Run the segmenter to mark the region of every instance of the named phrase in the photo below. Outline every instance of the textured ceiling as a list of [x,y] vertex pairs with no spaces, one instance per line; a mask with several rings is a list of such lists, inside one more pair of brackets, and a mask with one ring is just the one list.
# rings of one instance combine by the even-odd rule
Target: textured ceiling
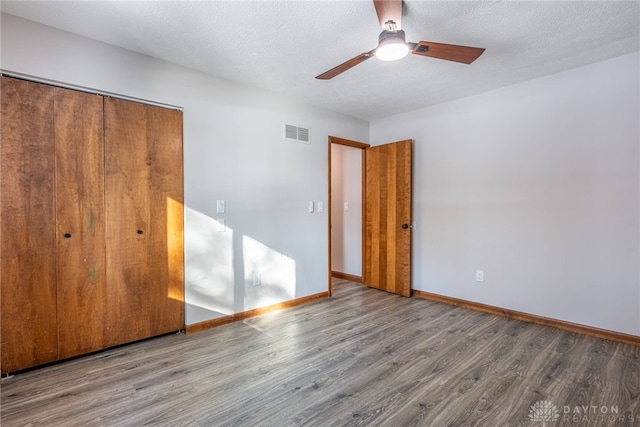
[[404,1],[402,26],[409,41],[429,41],[483,47],[487,50],[477,61],[469,65],[411,55],[397,62],[386,63],[373,58],[328,81],[318,81],[314,77],[346,60],[375,47],[380,30],[372,1],[143,1],[1,1],[0,9],[4,12],[202,71],[212,75],[266,89],[306,103],[367,120],[375,119],[463,97],[640,50],[640,1],[632,1]]

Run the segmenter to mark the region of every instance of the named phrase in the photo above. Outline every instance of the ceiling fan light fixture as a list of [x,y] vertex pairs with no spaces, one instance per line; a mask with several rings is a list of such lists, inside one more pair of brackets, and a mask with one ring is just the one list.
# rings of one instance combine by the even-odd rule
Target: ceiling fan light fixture
[[364,52],[317,76],[316,79],[328,80],[348,70],[374,56],[384,61],[394,61],[402,58],[410,52],[416,55],[466,64],[471,64],[486,50],[482,48],[425,41],[406,43],[405,32],[400,30],[403,10],[403,0],[373,0],[379,23],[383,30],[379,37],[378,46],[370,51]]
[[380,34],[378,47],[375,52],[375,56],[379,59],[385,61],[394,61],[402,58],[407,55],[410,49],[405,40],[405,33],[403,30],[393,31],[385,31]]

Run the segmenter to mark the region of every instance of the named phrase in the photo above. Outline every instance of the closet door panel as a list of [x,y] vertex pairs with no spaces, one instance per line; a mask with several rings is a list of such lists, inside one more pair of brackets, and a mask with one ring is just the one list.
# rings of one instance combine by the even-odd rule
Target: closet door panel
[[104,328],[106,309],[105,246],[104,231],[104,151],[103,128],[103,102],[101,96],[64,89],[55,88],[55,168],[56,220],[58,304],[59,313],[58,320],[59,358],[65,358],[98,350],[104,347]]
[[105,97],[105,151],[106,185],[105,189],[106,211],[106,247],[108,327],[107,335],[109,346],[142,339],[150,336],[149,321],[149,289],[148,240],[150,232],[149,225],[149,169],[150,160],[146,142],[148,138],[146,105]]
[[54,170],[54,138],[53,115],[54,89],[49,86],[4,77],[0,79],[1,93],[0,198],[0,230],[1,350],[1,372],[9,372],[53,361],[57,358],[55,229]]
[[184,328],[184,289],[183,207],[182,112],[153,106],[147,106],[148,148],[150,162],[149,191],[151,212],[150,223],[150,232],[148,237],[149,251],[149,269],[150,326],[152,335],[158,335]]

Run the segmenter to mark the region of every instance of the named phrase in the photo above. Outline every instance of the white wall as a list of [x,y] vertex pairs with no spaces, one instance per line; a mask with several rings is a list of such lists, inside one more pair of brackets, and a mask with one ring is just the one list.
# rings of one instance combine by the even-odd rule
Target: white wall
[[[332,225],[331,231],[332,235],[332,271],[339,272],[362,277],[362,163],[363,149],[336,144],[331,145],[331,171]],[[349,205],[345,212],[345,203]]]
[[[307,213],[308,201],[327,201],[327,147],[329,134],[362,141],[368,141],[369,130],[367,122],[292,102],[274,94],[222,80],[172,64],[8,15],[2,13],[0,67],[5,70],[90,88],[184,107],[185,234],[186,258],[186,320],[190,324],[295,298],[327,291],[328,238],[327,213]],[[308,144],[285,141],[282,137],[282,121],[311,128],[312,142]],[[227,211],[224,215],[215,213],[216,199],[226,199]],[[227,232],[218,232],[215,218],[226,219]],[[254,288],[252,282],[254,273],[260,274],[262,285]]]
[[[479,95],[370,123],[372,144],[414,138],[414,207],[413,288],[421,290],[625,333],[640,335],[639,219],[640,59],[637,53]],[[484,269],[484,284],[475,282],[475,269]]]

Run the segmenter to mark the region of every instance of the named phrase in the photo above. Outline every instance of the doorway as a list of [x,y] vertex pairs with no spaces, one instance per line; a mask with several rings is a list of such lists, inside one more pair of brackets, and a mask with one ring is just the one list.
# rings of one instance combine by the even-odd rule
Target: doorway
[[364,149],[368,148],[369,144],[329,136],[329,171],[329,294],[331,294],[331,281],[332,277],[363,283],[363,236],[364,230],[363,217],[364,195],[363,175],[364,167]]
[[[374,288],[409,297],[412,293],[411,278],[411,248],[412,140],[404,140],[372,147],[363,143],[329,136],[328,168],[329,172],[329,213],[328,217],[329,233],[329,255],[328,294],[332,294],[331,277],[337,277],[361,283]],[[360,203],[353,204],[358,198]]]

